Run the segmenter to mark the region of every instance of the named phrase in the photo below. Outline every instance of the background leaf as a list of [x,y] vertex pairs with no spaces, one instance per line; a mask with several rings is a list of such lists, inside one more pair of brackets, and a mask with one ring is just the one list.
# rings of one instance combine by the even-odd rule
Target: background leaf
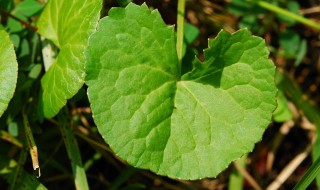
[[14,93],[17,81],[17,74],[18,66],[15,53],[14,48],[9,36],[6,31],[2,30],[0,30],[0,44],[1,42],[0,51],[0,90],[1,88],[0,97],[0,117],[6,109]]
[[102,4],[101,0],[84,1],[80,0],[73,1],[53,0],[48,2],[38,21],[37,25],[39,29],[38,32],[43,36],[53,41],[56,46],[60,48],[60,52],[56,60],[48,71],[43,77],[41,82],[43,90],[43,97],[44,113],[45,117],[52,117],[56,115],[61,108],[65,105],[67,100],[76,94],[83,84],[85,76],[85,58],[83,54],[87,44],[89,36],[94,32],[99,18]]
[[87,55],[88,59],[87,74],[88,94],[95,121],[101,134],[115,152],[122,158],[137,167],[149,169],[159,174],[168,176],[172,178],[191,179],[196,179],[215,176],[228,166],[230,162],[240,157],[253,149],[255,143],[260,140],[265,129],[271,121],[272,112],[275,108],[276,87],[274,81],[275,68],[273,64],[268,58],[269,52],[261,38],[252,36],[248,30],[241,30],[232,35],[224,31],[220,32],[216,39],[209,41],[209,47],[205,52],[206,61],[202,63],[195,59],[193,70],[180,78],[176,53],[174,35],[172,28],[166,26],[157,11],[150,12],[146,5],[138,6],[130,3],[126,8],[114,8],[110,10],[108,17],[102,19],[99,24],[98,31],[90,39]]

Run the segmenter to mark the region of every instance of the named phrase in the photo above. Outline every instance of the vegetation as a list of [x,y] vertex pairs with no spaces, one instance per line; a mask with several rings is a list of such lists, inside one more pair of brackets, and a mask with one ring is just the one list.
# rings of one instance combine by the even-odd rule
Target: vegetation
[[[11,189],[53,189],[61,187],[81,189],[258,189],[317,188],[316,180],[320,186],[320,141],[317,136],[320,119],[317,103],[317,78],[315,58],[319,56],[312,44],[320,27],[318,23],[300,14],[314,9],[313,4],[291,0],[249,1],[238,0],[214,2],[202,0],[198,2],[181,0],[177,2],[165,1],[140,2],[134,1],[76,1],[51,0],[47,2],[31,0],[17,1],[0,1],[1,24],[0,29],[0,88],[0,144],[0,184]],[[311,79],[309,89],[304,87],[304,82]],[[172,26],[176,23],[177,33]],[[312,76],[304,74],[312,72]]]

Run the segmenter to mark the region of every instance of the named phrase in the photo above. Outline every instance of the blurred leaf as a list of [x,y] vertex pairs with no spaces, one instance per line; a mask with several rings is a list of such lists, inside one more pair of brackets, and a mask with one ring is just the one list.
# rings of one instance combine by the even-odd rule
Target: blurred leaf
[[298,51],[300,45],[300,41],[301,41],[300,37],[298,33],[292,30],[287,29],[287,30],[281,33],[280,34],[280,40],[279,38],[280,46],[284,49],[285,53],[285,57],[288,58],[294,58],[296,55]]
[[24,38],[21,43],[20,48],[20,52],[18,57],[21,58],[25,56],[28,56],[30,53],[29,41],[25,38]]
[[244,0],[233,0],[228,4],[227,8],[228,6],[228,11],[233,14],[237,16],[242,16],[248,14],[249,11],[250,13],[253,5],[249,3]]
[[8,133],[15,137],[17,137],[19,132],[18,124],[15,122],[10,122],[8,125]]
[[297,52],[295,61],[294,65],[295,67],[299,66],[305,56],[307,52],[307,41],[304,39],[303,39],[300,44],[298,52]]
[[253,3],[251,3],[245,0],[232,0],[227,6],[228,11],[233,14],[237,16],[244,16],[250,14],[259,14],[267,12],[262,8],[258,6]]
[[20,44],[20,36],[16,34],[11,34],[10,36],[10,40],[11,39],[15,49],[19,49],[18,48]]
[[128,6],[127,5],[131,2],[133,1],[131,0],[117,0],[118,4],[122,7]]
[[0,0],[0,7],[4,9],[8,12],[10,12],[14,7],[14,5],[13,0]]
[[188,44],[192,44],[196,39],[199,35],[199,29],[195,26],[189,23],[185,23],[184,26],[184,38],[186,43]]
[[[183,50],[182,54],[183,58],[190,55],[185,54],[188,52],[186,51],[190,52],[190,48],[189,46],[195,41],[199,34],[199,29],[195,26],[191,24],[187,23],[185,23],[184,26],[184,37],[183,46]],[[194,56],[192,59],[193,60]]]
[[7,26],[10,32],[11,33],[18,32],[22,30],[23,28],[21,23],[12,18],[8,18]]
[[15,12],[23,15],[27,17],[33,16],[34,15],[40,11],[43,7],[38,1],[34,0],[25,0],[23,1],[17,5],[13,12]]
[[41,64],[38,64],[34,65],[29,73],[28,77],[29,75],[29,78],[35,79],[39,77],[38,76],[40,75],[42,69],[42,65]]
[[261,27],[258,22],[257,17],[256,15],[249,15],[247,16],[246,16],[241,19],[239,24],[240,28],[247,28],[253,31],[257,31],[257,29]]

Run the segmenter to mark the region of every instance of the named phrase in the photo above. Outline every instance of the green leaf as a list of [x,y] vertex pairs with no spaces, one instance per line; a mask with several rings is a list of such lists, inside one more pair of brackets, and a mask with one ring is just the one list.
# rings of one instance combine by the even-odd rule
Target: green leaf
[[280,41],[280,46],[284,49],[285,53],[285,57],[290,58],[295,57],[299,49],[301,39],[300,38],[299,34],[292,30],[287,30],[280,34],[280,38],[279,43]]
[[288,101],[285,95],[283,87],[283,82],[282,84],[283,77],[282,73],[278,72],[276,72],[275,79],[276,77],[276,82],[278,90],[277,103],[277,107],[273,114],[273,119],[277,122],[284,122],[292,119],[293,117],[293,115],[289,106]]
[[101,0],[84,1],[80,0],[70,1],[56,0],[49,1],[39,19],[37,25],[39,29],[38,32],[43,36],[53,41],[56,46],[60,48],[60,52],[57,58],[46,74],[42,78],[41,82],[43,90],[43,97],[44,113],[45,117],[54,117],[66,103],[67,99],[73,97],[82,86],[84,82],[85,74],[85,58],[83,54],[87,46],[89,36],[95,31],[98,21],[102,4]]
[[38,78],[38,77],[40,74],[42,69],[42,65],[41,64],[37,64],[33,66],[28,75],[30,78],[34,79]]
[[17,74],[18,66],[15,53],[14,48],[9,36],[6,31],[2,30],[0,30],[0,45],[1,43],[0,50],[0,98],[0,117],[6,109],[14,93],[17,81]]
[[302,39],[304,40],[301,40],[300,46],[297,53],[295,63],[294,61],[294,66],[297,67],[299,66],[305,56],[307,52],[307,43],[306,39]]
[[214,177],[227,167],[230,162],[240,157],[253,149],[255,143],[260,140],[265,129],[270,122],[275,105],[276,90],[274,80],[275,67],[268,57],[269,53],[264,42],[261,38],[252,36],[248,30],[241,30],[232,35],[222,30],[215,40],[209,40],[209,47],[205,52],[206,61],[202,63],[195,59],[193,71],[181,77],[176,52],[173,27],[167,27],[157,10],[150,12],[146,5],[138,6],[130,3],[126,8],[114,8],[110,10],[109,16],[101,19],[98,28],[98,32],[91,36],[86,54],[88,59],[87,74],[88,94],[95,121],[101,134],[114,152],[134,166],[151,170],[161,175],[165,175],[173,178],[190,179],[197,179],[205,177]]
[[[12,180],[15,176],[16,172],[20,172],[18,170],[19,164],[13,159],[11,159],[3,155],[0,155],[0,176],[4,178],[8,183],[12,185],[13,181]],[[32,190],[43,190],[47,189],[43,184],[39,182],[36,178],[28,173],[24,170],[23,171],[22,169],[21,174],[16,182],[15,187],[15,189]]]
[[14,10],[14,12],[16,12],[28,17],[32,16],[39,12],[43,7],[38,1],[34,0],[25,0],[23,1],[17,5],[17,6]]
[[199,35],[200,32],[198,28],[195,26],[189,23],[185,23],[184,28],[184,38],[186,43],[188,44],[192,44],[196,39]]

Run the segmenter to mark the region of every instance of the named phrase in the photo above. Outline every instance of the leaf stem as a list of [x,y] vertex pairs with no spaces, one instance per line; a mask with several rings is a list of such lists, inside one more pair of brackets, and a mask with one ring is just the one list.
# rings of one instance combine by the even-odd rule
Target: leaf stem
[[184,28],[184,24],[185,6],[185,0],[178,0],[177,18],[177,44],[176,42],[177,53],[179,64],[180,65],[181,65],[183,50],[183,46]]
[[269,3],[265,1],[258,1],[248,0],[246,1],[252,2],[260,6],[261,7],[276,13],[287,17],[292,19],[296,21],[306,25],[314,28],[320,30],[320,24],[313,21],[295,13],[293,13],[289,11],[274,5]]

